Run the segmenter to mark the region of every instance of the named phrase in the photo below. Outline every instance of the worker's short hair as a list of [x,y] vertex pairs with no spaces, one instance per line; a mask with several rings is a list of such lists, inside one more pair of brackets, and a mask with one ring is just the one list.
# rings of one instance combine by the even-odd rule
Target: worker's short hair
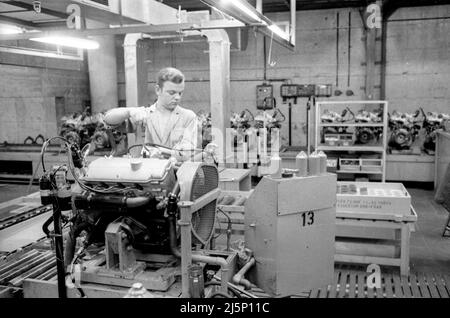
[[165,82],[168,81],[172,82],[176,84],[179,84],[183,82],[185,78],[182,72],[179,70],[175,68],[169,67],[167,67],[160,70],[157,75],[157,82],[158,86],[162,89]]

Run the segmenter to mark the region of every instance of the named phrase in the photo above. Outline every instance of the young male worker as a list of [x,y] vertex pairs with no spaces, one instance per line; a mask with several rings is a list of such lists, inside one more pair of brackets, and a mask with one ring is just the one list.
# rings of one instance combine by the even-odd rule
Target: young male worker
[[170,152],[177,160],[186,160],[197,147],[197,138],[198,130],[196,114],[191,110],[183,108],[179,104],[181,98],[185,87],[184,76],[178,69],[168,67],[160,70],[157,75],[157,81],[155,88],[157,99],[155,103],[149,107],[129,107],[115,108],[108,111],[105,116],[104,120],[108,125],[115,126],[119,125],[128,120],[134,133],[140,127],[145,128],[145,143],[153,143],[172,148]]

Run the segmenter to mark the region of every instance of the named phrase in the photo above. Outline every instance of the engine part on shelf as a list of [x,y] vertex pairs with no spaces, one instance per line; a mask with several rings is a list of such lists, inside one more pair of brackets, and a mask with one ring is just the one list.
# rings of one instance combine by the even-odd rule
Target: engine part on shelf
[[250,110],[246,109],[245,110],[239,113],[233,112],[230,118],[230,120],[231,128],[236,129],[243,129],[243,130],[247,129],[251,127],[251,123],[254,119],[254,117]]
[[[336,112],[327,109],[322,113],[320,118],[322,123],[331,124],[333,123],[340,124],[353,121],[355,117],[353,112],[351,111],[349,107],[346,107],[340,114]],[[348,127],[342,126],[328,126],[323,129],[324,138],[326,143],[333,145],[338,143],[339,137],[335,136],[325,136],[332,134],[347,134]]]
[[334,111],[331,111],[327,109],[325,109],[321,116],[321,119],[322,123],[342,123],[349,122],[355,119],[355,115],[354,114],[350,109],[349,107],[346,107],[340,114]]
[[[355,127],[355,143],[360,144],[378,143],[382,135],[383,131],[383,127]],[[383,109],[381,108],[375,112],[371,112],[364,110],[360,110],[355,116],[355,123],[363,123],[374,124],[383,122]]]
[[430,154],[434,154],[436,146],[436,135],[437,131],[447,131],[447,125],[450,121],[450,115],[445,113],[429,112],[425,112],[422,107],[420,110],[424,118],[422,127],[425,129],[426,136],[423,145],[423,149],[426,153]]
[[260,128],[264,128],[264,127],[269,131],[274,128],[281,128],[281,123],[285,121],[286,118],[282,112],[277,108],[273,109],[275,110],[269,111],[262,111],[257,114],[254,118],[255,124],[254,122],[254,127],[258,129]]
[[399,113],[398,111],[394,111],[392,115],[388,114],[389,122],[390,134],[389,138],[388,145],[391,149],[400,150],[409,150],[411,146],[416,139],[422,126],[421,119],[419,118],[420,112],[418,109],[415,113]]

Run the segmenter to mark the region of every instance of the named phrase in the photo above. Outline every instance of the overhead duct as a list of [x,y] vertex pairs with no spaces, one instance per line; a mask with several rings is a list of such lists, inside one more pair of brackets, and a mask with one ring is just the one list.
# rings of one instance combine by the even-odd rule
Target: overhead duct
[[135,0],[131,1],[109,0],[109,7],[112,12],[150,24],[170,24],[179,22],[178,11],[175,9],[155,0]]
[[232,51],[244,51],[247,49],[248,41],[248,28],[238,28],[234,29],[226,29],[225,31],[227,32],[230,43],[231,44],[230,49]]

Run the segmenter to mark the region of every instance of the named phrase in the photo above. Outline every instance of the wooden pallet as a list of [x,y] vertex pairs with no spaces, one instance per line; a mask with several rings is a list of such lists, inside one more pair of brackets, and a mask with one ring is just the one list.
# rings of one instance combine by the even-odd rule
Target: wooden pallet
[[381,288],[368,288],[366,283],[369,273],[347,269],[335,269],[334,284],[325,287],[312,290],[309,296],[311,298],[450,298],[450,276],[442,274],[418,273],[412,273],[408,276],[401,276],[397,274],[389,273],[381,273]]

